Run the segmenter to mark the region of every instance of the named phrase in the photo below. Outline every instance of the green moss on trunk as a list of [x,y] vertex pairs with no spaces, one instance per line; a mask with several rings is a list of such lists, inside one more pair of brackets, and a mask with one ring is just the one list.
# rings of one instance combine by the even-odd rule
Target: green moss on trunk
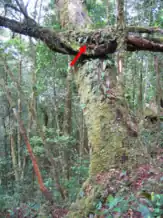
[[[129,111],[121,93],[122,89],[116,83],[116,79],[114,68],[101,60],[92,60],[83,65],[75,74],[74,74],[80,97],[80,101],[84,109],[83,111],[88,131],[88,138],[92,148],[90,160],[90,167],[89,178],[83,186],[81,193],[85,195],[81,197],[79,196],[75,204],[72,205],[71,211],[68,216],[69,218],[85,217],[94,210],[94,206],[99,197],[102,188],[99,184],[92,182],[96,180],[98,175],[108,172],[113,169],[117,169],[130,170],[139,163],[145,163],[146,160],[143,148],[136,142],[137,138],[133,138],[129,136],[131,132],[135,131],[136,125],[132,120]],[[109,83],[109,87],[105,86]]]

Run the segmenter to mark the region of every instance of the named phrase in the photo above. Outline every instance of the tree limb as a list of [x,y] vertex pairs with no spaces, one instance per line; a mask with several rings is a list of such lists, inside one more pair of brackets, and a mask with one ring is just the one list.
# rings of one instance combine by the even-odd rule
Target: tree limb
[[[17,7],[11,4],[8,4],[8,3],[4,5],[5,11],[6,11],[7,8],[10,8],[18,12],[21,12]],[[5,14],[6,14],[7,13],[5,13]]]
[[143,27],[129,26],[131,27],[127,27],[127,31],[129,32],[138,33],[149,33],[147,34],[159,33],[163,34],[163,29],[161,29],[157,27],[148,27],[150,28]]
[[[76,31],[67,31],[58,33],[48,28],[42,27],[37,24],[32,18],[26,20],[22,23],[2,16],[0,16],[0,26],[7,28],[17,33],[28,36],[33,37],[42,41],[53,51],[58,52],[64,54],[75,55],[78,51],[80,47],[84,44],[87,46],[87,53],[82,57],[89,58],[95,58],[104,56],[110,53],[114,53],[117,48],[117,43],[118,31],[113,28],[108,28],[92,30],[80,31],[82,32]],[[127,49],[128,51],[145,50],[156,52],[163,52],[163,43],[154,42],[154,41],[140,37],[135,36],[130,34],[131,35],[126,36]],[[148,31],[150,32],[151,27]]]
[[23,0],[21,4],[19,1],[20,0],[15,0],[15,1],[19,8],[21,12],[27,20],[29,17],[27,11],[27,9],[24,5]]
[[156,52],[163,52],[163,43],[161,44],[155,43],[146,39],[140,37],[132,36],[128,36],[127,41],[127,50],[130,51],[142,50],[146,50]]
[[33,22],[28,21],[28,20],[22,23],[2,16],[0,16],[0,26],[7,28],[13,31],[13,32],[28,36],[33,37],[36,39],[39,39],[46,43],[49,48],[54,51],[65,54],[77,54],[70,47],[63,43],[62,42],[55,32],[47,28],[41,27],[37,24]]

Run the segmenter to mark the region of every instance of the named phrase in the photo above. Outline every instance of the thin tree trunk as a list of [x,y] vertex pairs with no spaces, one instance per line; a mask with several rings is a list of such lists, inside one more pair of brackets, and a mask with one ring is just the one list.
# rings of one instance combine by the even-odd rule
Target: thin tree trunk
[[[35,89],[36,81],[36,53],[34,47],[32,43],[32,41],[30,38],[31,55],[33,63],[32,70],[32,92],[29,100],[28,107],[28,122],[27,133],[27,137],[30,138],[30,135],[31,129],[33,133],[36,129],[36,124],[34,127],[34,125],[36,122],[36,117],[33,117],[32,112],[30,110],[31,106],[36,111],[36,102],[35,97],[36,87]],[[25,178],[24,177],[24,172],[26,164],[26,159],[27,159],[25,155],[24,154],[22,168],[21,179]],[[33,170],[33,178],[35,172]],[[20,90],[17,91],[20,93]],[[36,114],[36,112],[34,113]]]
[[80,158],[82,159],[84,152],[84,129],[85,131],[84,124],[84,118],[82,113],[80,120],[79,133],[79,138],[80,136],[79,140],[80,138],[79,150]]
[[15,180],[18,184],[19,180],[19,175],[17,162],[16,158],[15,145],[13,133],[10,134],[10,139],[11,153],[13,167],[15,178]]
[[16,108],[13,107],[14,104],[12,98],[11,99],[11,94],[7,87],[4,84],[3,87],[5,91],[7,98],[9,102],[10,106],[12,106],[14,116],[18,123],[20,127],[20,131],[24,140],[30,157],[32,162],[34,171],[37,178],[40,189],[43,194],[47,200],[53,204],[54,203],[53,199],[53,195],[52,194],[45,186],[43,182],[43,181],[40,170],[39,169],[35,155],[33,153],[32,148],[31,146],[23,123],[19,116],[18,112],[17,112]]
[[[71,86],[72,74],[72,70],[68,70],[68,72],[66,82],[66,90],[67,94],[65,100],[65,105],[64,116],[63,131],[64,135],[70,137],[71,135],[72,124],[71,119],[72,114],[71,97]],[[70,176],[70,156],[69,145],[69,141],[68,144],[66,148],[65,147],[64,156],[65,163],[66,175],[67,179],[69,180]],[[69,58],[68,59],[69,61]]]
[[140,75],[139,80],[139,94],[138,98],[139,112],[140,117],[144,118],[143,117],[143,74],[142,69],[138,70],[140,71],[139,74]]
[[[117,62],[117,67],[118,73],[119,87],[121,90],[121,95],[122,93],[122,89],[124,92],[124,61],[125,49],[126,43],[125,45],[124,41],[126,37],[126,34],[124,30],[125,29],[125,25],[124,10],[124,0],[117,0],[117,28],[119,32],[118,41],[118,45]],[[124,93],[123,94],[124,96]]]
[[[51,152],[48,147],[47,143],[46,142],[46,138],[44,132],[41,127],[38,119],[36,119],[38,131],[41,137],[42,141],[44,145],[45,151],[50,162],[52,166],[52,174],[53,178],[56,183],[56,186],[58,190],[61,195],[62,199],[66,199],[67,195],[67,193],[64,189],[60,183],[59,179],[59,175],[58,174],[56,161],[55,161]],[[36,117],[35,112],[33,109],[34,108],[30,108],[31,113],[33,114],[32,116]]]
[[[47,158],[48,156],[52,165],[54,175],[53,176],[57,184],[56,185],[60,192],[63,199],[65,199],[67,195],[63,188],[62,187],[59,182],[59,177],[56,171],[57,171],[57,165],[54,160],[51,153],[48,148],[45,142],[45,137],[44,133],[41,128],[39,122],[37,118],[36,111],[36,107],[33,107],[36,105],[32,102],[33,103],[29,103],[30,119],[34,118],[43,141],[45,148],[46,154],[47,152]],[[31,159],[34,161],[33,164],[34,171],[39,182],[40,187],[41,191],[43,186],[41,175],[39,171],[37,163],[35,165],[35,159],[33,160],[31,156]],[[9,68],[6,62],[5,61],[6,71],[10,75],[12,80],[16,82],[17,86],[18,92],[21,92],[21,88],[18,83],[13,74],[9,69]],[[29,132],[27,134],[24,128],[23,130],[25,131],[25,135],[23,135],[21,127],[25,127],[20,125],[20,127],[21,133],[24,138],[24,139],[27,144],[29,149],[30,144],[28,140]],[[12,100],[8,91],[5,85],[4,86],[4,87],[6,91],[8,99],[9,101],[10,99],[10,105],[12,105],[12,107],[15,105]],[[48,201],[48,198],[52,197],[50,193],[46,192],[46,189],[44,194]],[[26,158],[24,158],[23,169],[25,168]],[[32,101],[35,95],[35,90],[33,90],[32,96],[33,96]],[[23,178],[24,172],[23,170],[22,173],[21,178]],[[16,119],[20,117],[18,115]],[[32,77],[35,78],[35,77],[36,76]],[[20,122],[22,122],[21,119]],[[31,124],[31,122],[28,123]]]
[[[21,137],[20,128],[18,125],[17,132],[17,138],[18,154],[18,165],[20,171],[21,169]],[[22,75],[22,60],[20,60],[19,65],[19,71],[18,82],[20,87],[21,87]],[[20,119],[21,117],[21,109],[22,111],[21,104],[21,94],[22,93],[18,92],[18,111]]]
[[132,96],[133,108],[135,111],[135,107],[136,93],[136,74],[137,70],[136,65],[135,63],[134,69],[132,73],[133,89],[132,87]]
[[116,0],[117,2],[117,28],[123,30],[124,30],[125,26],[125,22],[124,11],[124,0]]
[[159,57],[155,56],[155,61],[154,59],[155,64],[156,80],[156,99],[157,111],[158,121],[157,119],[158,125],[158,129],[160,132],[160,115],[161,109],[160,111],[161,107],[160,109],[161,95],[161,86],[160,82],[161,78],[160,76],[159,63],[158,58]]

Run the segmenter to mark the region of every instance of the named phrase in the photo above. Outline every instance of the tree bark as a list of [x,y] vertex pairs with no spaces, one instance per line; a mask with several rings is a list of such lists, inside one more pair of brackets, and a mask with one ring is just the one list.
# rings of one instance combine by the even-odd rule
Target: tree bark
[[[19,173],[22,169],[21,168],[22,163],[21,160],[21,137],[20,128],[18,125],[17,132],[17,137],[18,153],[18,161]],[[20,119],[21,117],[22,106],[21,103],[21,94],[22,93],[18,92],[18,103],[17,101],[18,107],[18,112]],[[22,78],[22,60],[20,60],[19,65],[19,70],[18,83],[21,88]]]
[[[72,74],[72,70],[68,70],[67,74],[66,85],[66,92],[67,92],[65,100],[64,118],[63,125],[63,131],[64,135],[70,137],[71,135],[72,123],[71,119],[72,115],[72,111],[71,96],[71,88]],[[70,154],[69,147],[69,143],[68,141],[67,146],[64,151],[64,160],[65,162],[66,176],[68,180],[70,177]],[[68,59],[69,61],[69,58]]]
[[[139,145],[136,142],[138,134],[137,125],[132,118],[129,110],[122,93],[119,91],[123,90],[117,86],[121,86],[116,82],[115,76],[116,72],[114,66],[108,66],[105,68],[103,60],[95,60],[93,61],[89,61],[82,65],[75,73],[75,80],[77,84],[79,92],[81,104],[85,105],[84,114],[88,132],[88,139],[91,144],[92,150],[90,161],[89,178],[83,186],[84,197],[77,200],[76,205],[72,207],[68,217],[87,217],[90,212],[96,195],[91,195],[93,189],[98,187],[96,182],[97,178],[114,169],[122,169],[127,171],[131,171],[139,164],[143,164],[147,162],[146,155],[143,148]],[[90,186],[92,187],[91,192],[85,190]],[[103,73],[105,74],[105,78],[103,82],[102,78]],[[110,84],[108,90],[106,84]],[[90,181],[94,181],[92,186]]]
[[160,130],[160,114],[161,110],[159,109],[161,109],[160,105],[161,99],[161,90],[162,92],[161,87],[161,83],[160,85],[161,78],[159,66],[159,61],[157,55],[154,60],[155,64],[156,80],[156,99],[157,111],[158,121],[157,119],[158,127],[158,133]]
[[12,161],[13,167],[14,172],[15,180],[18,184],[19,181],[19,174],[17,162],[16,157],[15,149],[15,145],[13,133],[11,133],[10,138],[11,152]]
[[[86,32],[74,31],[66,31],[59,33],[57,33],[51,29],[39,26],[36,22],[23,22],[23,23],[1,16],[0,17],[0,26],[8,28],[14,32],[18,33],[39,39],[45,43],[51,50],[61,53],[65,54],[76,55],[84,41],[87,46],[87,51],[85,55],[82,55],[86,58],[95,58],[102,57],[110,53],[115,53],[117,46],[117,37],[119,34],[117,29],[113,28],[107,27],[103,29],[96,30],[92,30],[86,29]],[[154,40],[158,42],[153,41],[149,38],[137,37],[131,34],[133,32],[143,33],[147,33],[151,34],[160,32],[159,33],[163,34],[163,30],[158,28],[130,27],[126,27],[125,32],[129,33],[125,39],[127,44],[126,50],[131,51],[144,50],[156,52],[163,52],[163,43],[159,38]]]

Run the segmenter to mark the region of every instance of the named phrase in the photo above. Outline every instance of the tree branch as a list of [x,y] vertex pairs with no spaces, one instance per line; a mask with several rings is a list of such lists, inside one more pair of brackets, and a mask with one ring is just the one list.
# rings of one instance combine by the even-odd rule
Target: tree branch
[[163,29],[161,29],[157,27],[151,27],[149,28],[143,27],[129,26],[131,27],[127,27],[127,31],[129,32],[138,33],[149,33],[147,34],[159,33],[163,34]]
[[[6,11],[7,8],[10,8],[18,12],[21,12],[17,7],[11,4],[8,4],[8,3],[4,5],[5,11]],[[6,14],[7,13],[5,13],[5,14]]]
[[[28,36],[33,37],[42,41],[53,51],[58,52],[64,54],[75,55],[78,51],[80,47],[84,44],[87,46],[87,53],[82,57],[89,58],[95,58],[104,56],[110,53],[114,53],[117,48],[117,39],[118,33],[116,29],[112,28],[108,28],[92,30],[88,30],[80,32],[76,31],[68,31],[57,33],[51,29],[39,26],[33,19],[27,20],[23,23],[15,21],[15,20],[0,16],[0,26],[7,28],[17,33]],[[135,36],[130,34],[131,35],[126,36],[127,49],[128,51],[145,50],[156,52],[163,52],[163,43],[154,42],[154,41],[140,37]],[[149,28],[149,32],[152,30]],[[148,30],[145,27],[146,31]]]
[[161,44],[155,43],[146,39],[140,37],[132,36],[128,36],[127,41],[127,50],[130,51],[142,50],[146,50],[156,52],[163,52],[163,43]]
[[15,1],[19,8],[21,12],[27,20],[29,17],[27,11],[27,9],[24,5],[23,0],[21,4],[19,1],[20,0],[15,0]]
[[22,23],[20,22],[15,21],[15,20],[0,16],[0,26],[7,28],[13,31],[13,32],[28,36],[33,37],[36,39],[39,39],[46,43],[49,48],[54,51],[65,54],[76,54],[77,50],[76,52],[70,47],[63,43],[62,42],[55,32],[47,28],[41,27],[38,24],[26,21]]

